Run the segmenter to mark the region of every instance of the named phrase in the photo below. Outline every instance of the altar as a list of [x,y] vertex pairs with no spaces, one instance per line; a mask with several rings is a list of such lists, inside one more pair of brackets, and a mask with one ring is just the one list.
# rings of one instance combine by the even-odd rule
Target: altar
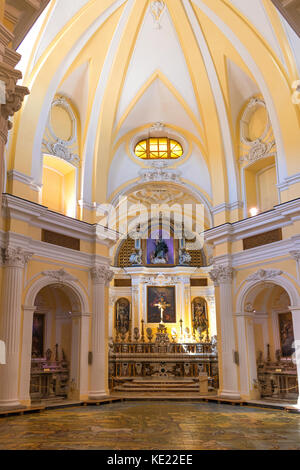
[[207,373],[209,390],[218,390],[218,364],[214,286],[210,283],[207,267],[200,268],[184,266],[177,266],[170,268],[158,267],[154,270],[146,266],[115,268],[114,286],[110,288],[109,332],[110,340],[109,365],[110,388],[115,390],[140,391],[152,389],[170,391],[180,390],[199,391],[199,373]]

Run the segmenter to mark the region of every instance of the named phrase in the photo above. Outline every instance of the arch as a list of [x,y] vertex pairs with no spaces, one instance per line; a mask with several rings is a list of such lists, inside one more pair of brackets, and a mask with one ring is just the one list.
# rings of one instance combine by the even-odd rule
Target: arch
[[89,322],[90,318],[89,307],[89,303],[86,295],[75,279],[71,279],[71,276],[60,281],[48,275],[45,275],[34,282],[27,291],[23,308],[23,316],[24,314],[22,337],[22,356],[20,376],[20,396],[21,400],[29,404],[30,402],[31,361],[32,339],[32,329],[33,317],[35,310],[35,301],[38,294],[44,287],[54,287],[59,286],[67,296],[72,306],[72,316],[76,325],[72,335],[72,341],[75,341],[72,347],[71,373],[70,380],[74,380],[75,390],[79,397],[88,393],[88,372],[87,361],[89,346]]
[[[35,307],[35,301],[36,297],[41,290],[45,287],[58,285],[64,287],[72,293],[78,301],[81,310],[74,310],[78,313],[85,314],[89,312],[89,303],[86,295],[83,290],[76,281],[70,280],[64,280],[63,282],[59,282],[55,280],[49,276],[44,276],[32,284],[28,290],[25,299],[25,303],[26,307]],[[70,300],[72,303],[72,295],[70,295]]]
[[288,294],[291,302],[291,306],[295,306],[299,305],[300,301],[300,296],[296,288],[290,280],[283,276],[283,275],[288,273],[284,273],[281,275],[279,275],[274,278],[266,280],[262,280],[252,281],[245,280],[240,288],[236,303],[236,312],[240,313],[245,311],[244,308],[247,297],[252,290],[264,283],[264,285],[268,284],[281,286]]

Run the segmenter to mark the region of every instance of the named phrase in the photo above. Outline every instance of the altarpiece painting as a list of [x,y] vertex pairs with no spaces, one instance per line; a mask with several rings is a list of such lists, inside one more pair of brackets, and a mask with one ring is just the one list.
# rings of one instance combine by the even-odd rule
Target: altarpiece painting
[[147,303],[148,323],[176,323],[176,306],[175,291],[175,287],[160,287],[148,286],[147,293]]

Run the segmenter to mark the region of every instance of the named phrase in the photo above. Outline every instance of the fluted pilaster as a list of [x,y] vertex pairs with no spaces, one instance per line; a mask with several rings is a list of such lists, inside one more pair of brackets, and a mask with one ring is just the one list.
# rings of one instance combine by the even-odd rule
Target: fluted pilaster
[[14,406],[20,404],[18,396],[18,389],[20,362],[20,340],[21,318],[21,299],[22,293],[23,271],[25,265],[28,261],[32,254],[18,248],[7,247],[2,252],[2,256],[4,267],[4,272],[2,286],[1,307],[0,338],[6,343],[6,365],[0,367],[0,406]]
[[231,398],[240,398],[238,387],[237,372],[237,366],[234,360],[234,354],[236,350],[233,317],[233,308],[232,285],[234,271],[232,267],[228,265],[222,266],[214,266],[210,274],[210,276],[216,287],[216,300],[218,336],[219,365],[220,371],[220,387],[219,394]]
[[92,324],[92,359],[90,385],[89,397],[92,399],[97,399],[107,395],[108,393],[108,364],[107,341],[107,333],[108,321],[105,309],[105,289],[113,277],[113,272],[106,266],[97,266],[91,269],[91,275],[93,283],[93,301]]

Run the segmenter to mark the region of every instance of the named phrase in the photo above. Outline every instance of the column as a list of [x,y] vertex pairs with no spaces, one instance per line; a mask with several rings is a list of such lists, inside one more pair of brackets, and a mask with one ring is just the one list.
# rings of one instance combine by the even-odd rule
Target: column
[[23,278],[24,267],[30,258],[32,254],[25,251],[19,248],[8,247],[3,250],[4,274],[3,272],[1,307],[0,338],[6,343],[6,365],[0,366],[0,406],[16,406],[20,405],[18,388],[19,384],[20,358],[21,328],[21,305]]
[[300,307],[293,306],[289,308],[292,313],[293,323],[293,324],[295,347],[294,361],[296,362],[298,379],[299,396],[298,399],[298,407],[300,407]]
[[216,296],[213,295],[209,296],[205,296],[208,306],[209,328],[210,328],[210,337],[217,336],[217,332],[216,315],[216,302],[215,297]]
[[79,390],[80,386],[80,359],[81,327],[81,314],[78,312],[72,312],[72,331],[71,354],[70,381],[69,398],[74,399],[80,399],[80,394]]
[[33,317],[36,307],[24,306],[23,309],[23,323],[22,346],[21,364],[20,387],[20,399],[24,405],[29,406],[31,401],[30,394],[31,365],[32,353],[32,339]]
[[255,386],[257,379],[256,353],[255,349],[254,330],[253,320],[254,321],[253,313],[250,312],[236,313],[237,331],[238,339],[239,361],[240,383],[241,394],[243,398],[252,399],[256,399],[260,398],[258,389]]
[[219,368],[219,374],[220,384],[219,395],[234,399],[240,398],[240,394],[238,388],[237,366],[234,360],[234,354],[236,350],[233,316],[233,301],[232,292],[233,268],[230,266],[220,266],[214,267],[210,273],[210,276],[215,285],[216,291],[217,328],[218,332],[218,346]]
[[80,383],[79,385],[80,399],[87,399],[89,391],[89,373],[88,362],[89,342],[90,326],[90,322],[92,315],[89,313],[81,313],[81,330],[80,353]]
[[108,312],[105,311],[106,303],[106,288],[113,277],[113,272],[107,266],[103,265],[92,268],[91,273],[93,284],[93,300],[92,323],[92,360],[90,380],[90,384],[89,399],[97,399],[108,395],[108,348],[107,344],[108,328]]
[[132,291],[132,335],[133,333],[133,329],[136,327],[140,329],[140,280],[136,278],[133,278]]

